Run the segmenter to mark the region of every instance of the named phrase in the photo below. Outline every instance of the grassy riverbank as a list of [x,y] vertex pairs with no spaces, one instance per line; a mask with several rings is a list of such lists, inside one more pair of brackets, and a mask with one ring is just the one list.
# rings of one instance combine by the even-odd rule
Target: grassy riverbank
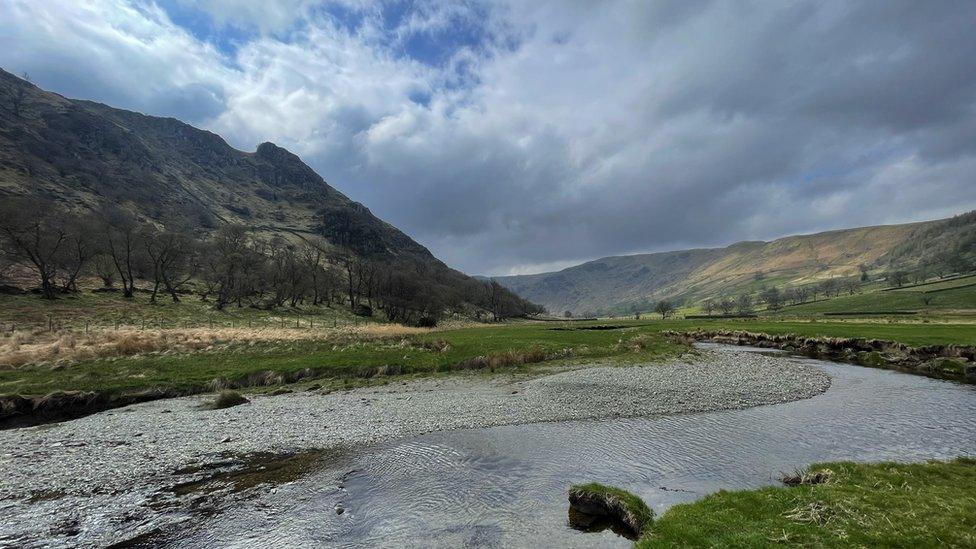
[[[545,323],[515,323],[435,331],[408,330],[402,333],[393,326],[377,326],[376,331],[328,332],[291,338],[288,332],[242,334],[232,331],[210,333],[203,348],[185,348],[180,353],[164,348],[130,355],[83,360],[60,367],[50,361],[0,370],[0,393],[43,394],[58,390],[122,392],[158,388],[181,391],[208,386],[213,380],[242,381],[253,375],[270,373],[267,379],[304,372],[303,377],[358,378],[389,374],[445,372],[455,370],[491,370],[550,361],[608,361],[637,362],[658,360],[678,355],[688,347],[667,340],[656,327],[636,326],[618,330],[564,329]],[[162,335],[170,337],[175,348],[183,345],[180,332],[162,331]]]
[[829,481],[819,484],[804,484],[790,488],[768,488],[744,491],[721,491],[694,503],[674,506],[653,523],[649,533],[635,545],[640,548],[675,547],[759,547],[777,544],[812,547],[974,547],[976,541],[976,459],[962,458],[949,462],[933,462],[918,464],[879,463],[875,464],[829,463],[812,466],[811,471],[830,471]]
[[959,322],[934,322],[928,323],[908,321],[901,322],[832,320],[780,321],[763,319],[757,320],[685,320],[663,321],[658,323],[672,330],[691,330],[699,328],[707,330],[727,329],[776,334],[793,334],[812,337],[818,336],[875,339],[894,341],[912,346],[957,344],[958,345],[976,345],[976,324]]
[[524,321],[501,324],[458,323],[433,330],[386,324],[355,317],[342,307],[314,307],[271,312],[242,307],[216,311],[193,295],[181,302],[150,304],[144,293],[125,300],[119,294],[84,292],[48,302],[33,295],[0,296],[0,395],[29,395],[35,397],[59,391],[92,391],[109,396],[153,392],[155,397],[213,390],[222,387],[249,387],[315,380],[329,388],[357,385],[365,380],[400,374],[427,374],[466,370],[492,371],[528,367],[541,363],[648,362],[677,356],[688,348],[665,337],[663,331],[732,329],[773,334],[791,333],[806,336],[859,337],[896,341],[914,346],[951,344],[976,345],[976,324],[947,318],[926,322],[898,319],[845,320],[705,319],[697,320],[613,319],[585,322],[546,322]]
[[[911,345],[976,344],[976,325],[957,323],[893,323],[862,321],[781,322],[766,320],[616,320],[592,322],[522,322],[431,330],[379,324],[330,328],[240,328],[146,329],[58,332],[8,333],[0,344],[0,359],[7,360],[7,367],[0,366],[0,394],[43,394],[60,390],[120,392],[156,389],[194,392],[218,379],[240,385],[260,384],[300,373],[302,378],[360,378],[386,374],[443,372],[462,369],[495,369],[549,361],[574,362],[634,362],[658,360],[677,355],[686,348],[661,336],[664,330],[734,329],[775,334],[791,333],[808,336],[857,337],[891,340]],[[247,379],[262,374],[262,380]]]

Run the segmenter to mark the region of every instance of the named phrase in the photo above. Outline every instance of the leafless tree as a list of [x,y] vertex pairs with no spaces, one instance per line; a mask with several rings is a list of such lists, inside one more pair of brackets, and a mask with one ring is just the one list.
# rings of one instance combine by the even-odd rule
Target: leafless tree
[[766,304],[768,309],[775,311],[781,308],[782,304],[782,295],[778,288],[774,287],[770,287],[762,291],[760,297]]
[[69,233],[59,209],[51,203],[40,205],[28,202],[24,199],[6,199],[0,208],[0,250],[12,260],[30,267],[37,275],[40,282],[43,296],[48,299],[57,298],[56,283],[59,263],[68,247]]
[[889,273],[889,282],[897,287],[901,287],[907,282],[908,276],[907,272],[903,270],[896,270]]
[[666,300],[661,300],[656,303],[654,311],[662,316],[662,320],[665,319],[674,313],[675,309],[673,304]]
[[175,231],[161,231],[151,226],[145,226],[142,230],[140,236],[152,274],[154,284],[151,296],[150,302],[155,303],[161,285],[169,295],[174,303],[180,301],[179,292],[183,287],[197,272],[195,260],[195,249],[192,238],[186,233]]
[[752,306],[753,302],[752,297],[748,294],[742,294],[737,298],[736,303],[736,308],[740,314],[747,314],[752,312]]
[[128,212],[119,208],[109,208],[102,211],[100,215],[100,235],[102,252],[108,255],[114,265],[123,287],[123,297],[133,298],[135,287],[135,274],[137,270],[140,251],[138,235],[139,225],[133,216]]

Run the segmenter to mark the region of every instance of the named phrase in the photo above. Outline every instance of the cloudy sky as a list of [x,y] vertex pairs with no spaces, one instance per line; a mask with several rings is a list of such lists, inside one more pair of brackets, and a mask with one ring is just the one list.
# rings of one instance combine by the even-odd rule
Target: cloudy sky
[[157,115],[173,116],[219,133],[243,151],[269,140],[296,152],[330,183],[420,241],[451,265],[478,275],[545,271],[605,255],[713,245],[842,227],[937,218],[976,208],[976,1],[600,1],[513,1],[209,0],[1,0],[0,66],[55,92]]

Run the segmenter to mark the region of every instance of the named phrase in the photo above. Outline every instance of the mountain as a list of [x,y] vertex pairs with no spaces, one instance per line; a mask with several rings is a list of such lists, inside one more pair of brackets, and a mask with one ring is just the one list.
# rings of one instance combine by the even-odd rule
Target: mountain
[[252,153],[231,148],[220,136],[173,119],[149,116],[88,101],[67,99],[0,70],[0,197],[26,197],[50,201],[76,212],[96,211],[108,204],[121,206],[142,221],[189,228],[202,238],[224,224],[240,224],[258,233],[283,236],[290,242],[311,238],[334,251],[411,268],[422,278],[471,296],[478,281],[448,267],[404,233],[373,215],[366,207],[344,196],[292,153],[271,143],[263,143]]
[[607,257],[551,273],[498,277],[497,281],[522,296],[555,312],[567,310],[579,313],[626,312],[631,306],[646,307],[650,301],[669,299],[690,304],[709,298],[732,296],[742,292],[753,292],[764,286],[789,286],[810,284],[830,278],[859,276],[862,268],[879,272],[894,269],[914,270],[927,266],[936,269],[958,270],[971,267],[976,251],[976,211],[949,219],[907,224],[857,228],[781,238],[770,242],[754,241],[740,242],[724,248],[686,250],[647,254]]

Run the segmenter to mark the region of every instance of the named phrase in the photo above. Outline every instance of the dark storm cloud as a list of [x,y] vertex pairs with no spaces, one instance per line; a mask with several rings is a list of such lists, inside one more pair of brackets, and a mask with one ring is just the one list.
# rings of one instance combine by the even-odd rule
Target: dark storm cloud
[[[103,0],[85,5],[13,1],[0,9],[16,25],[0,38],[0,61],[6,68],[39,73],[38,82],[59,91],[153,113],[181,116],[217,131],[242,149],[270,139],[299,153],[331,183],[428,246],[449,263],[476,274],[532,271],[604,255],[727,243],[832,228],[938,217],[976,207],[976,5],[971,2],[707,2],[396,2],[393,8],[350,0],[261,2],[226,0],[179,4],[179,12],[147,2]],[[209,21],[206,37],[177,23],[185,19]]]

